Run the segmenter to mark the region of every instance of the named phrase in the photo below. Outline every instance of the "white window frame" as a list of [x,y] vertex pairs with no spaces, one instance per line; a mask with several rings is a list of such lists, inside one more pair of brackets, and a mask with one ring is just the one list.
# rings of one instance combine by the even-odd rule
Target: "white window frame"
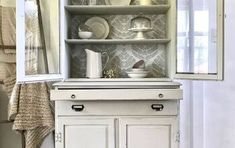
[[182,73],[177,73],[177,48],[176,50],[174,54],[175,54],[174,61],[173,59],[174,65],[173,69],[174,71],[174,78],[177,79],[184,79],[203,80],[223,80],[223,76],[224,70],[223,68],[224,64],[224,58],[223,60],[224,54],[224,16],[225,18],[224,11],[224,0],[217,0],[217,64],[216,62],[217,68],[217,73],[215,74],[200,74]]
[[17,52],[16,57],[17,67],[16,71],[17,73],[16,78],[17,76],[17,83],[22,83],[40,81],[59,81],[64,80],[66,76],[65,75],[64,69],[65,65],[61,61],[65,61],[65,56],[61,56],[65,54],[66,53],[62,53],[61,49],[60,52],[60,61],[59,65],[60,69],[60,73],[56,74],[42,74],[30,75],[26,75],[25,70],[25,26],[25,0],[17,0],[16,3],[16,42]]

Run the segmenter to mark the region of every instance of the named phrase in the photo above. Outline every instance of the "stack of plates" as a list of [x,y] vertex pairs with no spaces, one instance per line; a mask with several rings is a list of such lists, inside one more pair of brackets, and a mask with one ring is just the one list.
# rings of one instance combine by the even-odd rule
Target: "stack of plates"
[[91,30],[93,34],[92,38],[95,39],[106,39],[109,33],[109,28],[110,30],[108,22],[103,18],[101,17],[93,17],[89,19],[85,22],[85,25],[89,27]]
[[127,72],[128,76],[131,78],[143,78],[147,76],[148,72],[147,70],[139,68],[135,69],[137,68],[133,68],[132,71]]

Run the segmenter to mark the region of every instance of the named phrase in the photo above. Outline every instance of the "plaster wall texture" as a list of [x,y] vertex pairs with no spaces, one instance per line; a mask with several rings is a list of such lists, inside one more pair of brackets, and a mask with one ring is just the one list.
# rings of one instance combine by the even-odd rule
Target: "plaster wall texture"
[[235,26],[235,10],[234,8],[235,4],[235,0],[225,0],[225,10],[226,14],[225,25],[225,45],[224,62],[225,60],[224,68],[225,74],[224,72],[225,79],[221,82],[204,82],[204,141],[204,148],[235,148],[235,142],[234,140],[235,136],[235,79],[235,48],[234,50],[235,44],[234,40]]

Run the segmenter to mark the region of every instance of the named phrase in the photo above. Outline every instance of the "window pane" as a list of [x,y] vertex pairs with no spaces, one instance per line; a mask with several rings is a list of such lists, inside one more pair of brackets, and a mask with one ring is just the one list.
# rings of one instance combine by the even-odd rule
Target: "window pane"
[[25,75],[50,74],[59,74],[59,27],[58,2],[45,0],[25,0],[25,57]]
[[217,63],[216,34],[217,27],[216,24],[217,23],[216,16],[216,0],[180,0],[178,3],[178,18],[177,22],[178,26],[177,49],[177,73],[205,74],[217,74],[217,69],[216,67]]

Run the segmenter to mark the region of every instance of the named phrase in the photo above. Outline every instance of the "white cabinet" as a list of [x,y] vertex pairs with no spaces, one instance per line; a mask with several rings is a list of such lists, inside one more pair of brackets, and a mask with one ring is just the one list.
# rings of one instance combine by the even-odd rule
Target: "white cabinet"
[[[172,82],[173,78],[202,79],[208,79],[221,80],[223,72],[223,21],[224,17],[223,6],[223,0],[218,0],[208,3],[184,0],[176,2],[176,0],[154,0],[152,5],[138,5],[137,0],[133,0],[130,5],[110,5],[110,0],[97,0],[97,5],[87,5],[85,0],[17,0],[17,19],[16,23],[17,29],[17,81],[62,80],[66,80],[55,85],[55,90],[51,91],[51,99],[55,101],[56,107],[55,113],[56,121],[56,148],[141,148],[145,147],[154,148],[178,148],[179,100],[183,98],[179,83]],[[100,52],[105,52],[109,54],[110,58],[105,70],[115,70],[117,78],[86,79],[86,55],[84,49],[87,48]],[[78,38],[78,27],[94,16],[102,17],[107,21],[110,28],[108,38],[83,40]],[[130,21],[137,16],[147,17],[151,21],[152,31],[146,32],[146,37],[142,39],[135,39],[136,34],[130,30]],[[139,60],[144,60],[148,71],[147,78],[134,79],[127,76],[127,72],[131,70],[132,66]],[[203,22],[206,27],[202,27],[201,18],[204,18]]]
[[84,117],[79,116],[75,117],[62,117],[58,118],[56,126],[56,148],[120,148],[141,148],[145,147],[152,148],[178,148],[179,142],[178,124],[178,120],[176,116],[164,117],[165,116],[156,117],[137,116],[121,117],[118,116],[114,117]]
[[[153,1],[152,5],[138,5],[137,0],[132,1],[129,5],[108,5],[106,0],[101,0],[97,1],[97,5],[87,5],[86,1],[80,0],[75,0],[76,2],[68,0],[54,0],[50,1],[44,0],[40,0],[40,8],[37,0],[17,0],[17,81],[56,80],[60,79],[90,81],[86,79],[86,55],[83,49],[88,48],[95,51],[106,52],[110,55],[109,61],[105,69],[107,71],[115,69],[117,78],[121,81],[129,81],[127,74],[131,69],[134,63],[140,60],[144,60],[148,71],[147,78],[141,79],[131,79],[131,81],[170,81],[174,78],[199,79],[210,79],[219,80],[223,78],[223,21],[224,17],[223,6],[223,0],[219,0],[208,3],[194,3],[192,0],[189,2],[182,0],[177,5],[176,0],[157,0]],[[102,17],[107,21],[110,29],[108,37],[104,39],[91,39],[83,40],[78,37],[78,27],[84,24],[87,20],[94,16]],[[135,39],[135,33],[129,30],[131,19],[139,15],[150,19],[153,30],[145,33],[146,37],[143,39]],[[205,26],[200,25],[200,15],[205,21]],[[108,79],[111,81],[117,81],[114,79]]]
[[[109,148],[141,148],[145,147],[152,148],[179,148],[179,129],[178,125],[179,119],[179,100],[182,99],[182,91],[180,90],[179,85],[169,89],[149,89],[153,92],[150,94],[144,93],[147,89],[133,89],[136,93],[134,98],[134,94],[124,96],[126,98],[116,97],[118,94],[103,93],[104,99],[99,98],[99,93],[96,95],[92,94],[92,99],[84,98],[84,94],[90,95],[90,91],[103,91],[98,89],[85,89],[80,97],[79,92],[81,90],[70,87],[70,90],[60,87],[51,92],[51,99],[55,101],[56,141],[56,148],[102,148],[102,147]],[[169,92],[170,96],[165,98],[160,98],[157,94],[154,98],[152,95],[154,91],[158,94],[162,94],[163,96]],[[120,94],[128,93],[128,89],[117,89]],[[138,96],[142,91],[146,98]],[[76,94],[75,98],[71,99],[71,94]],[[159,86],[162,88],[166,88],[166,86]],[[111,91],[115,91],[115,89],[111,89]]]
[[120,139],[120,147],[125,148],[142,148],[146,147],[151,148],[178,148],[179,141],[178,132],[178,121],[176,117],[163,117],[153,118],[146,117],[142,118],[121,118],[119,123],[120,123],[119,129],[120,133],[119,135]]
[[114,119],[110,119],[108,118],[100,119],[90,118],[82,119],[77,117],[75,118],[59,118],[57,123],[56,138],[56,148],[115,148],[115,142],[114,144],[115,139],[114,126]]
[[[133,0],[130,5],[110,5],[111,0],[97,0],[97,5],[87,5],[85,0],[17,0],[17,19],[16,23],[17,29],[17,82],[48,80],[66,80],[55,85],[55,90],[51,91],[51,100],[55,100],[56,142],[56,148],[141,148],[145,147],[152,148],[178,148],[179,137],[178,133],[179,111],[179,100],[183,98],[179,83],[172,82],[173,78],[202,79],[208,79],[221,80],[223,72],[223,21],[224,17],[223,6],[223,0],[218,0],[211,3],[197,2],[184,0],[176,2],[176,0],[154,0],[152,5],[138,5],[137,0]],[[86,55],[84,49],[87,48],[100,52],[105,52],[109,54],[110,58],[105,70],[114,70],[117,78],[86,79]],[[107,21],[110,28],[108,38],[83,40],[78,38],[78,27],[94,16],[102,17]],[[135,39],[135,33],[130,30],[130,21],[137,16],[147,17],[151,21],[152,31],[146,32],[146,37],[142,39]],[[134,79],[127,76],[127,72],[131,70],[132,66],[139,60],[144,60],[148,71],[147,78]],[[210,27],[201,27],[201,15],[204,19],[205,25]],[[199,31],[193,28],[199,23]],[[212,43],[208,45],[210,39]]]

